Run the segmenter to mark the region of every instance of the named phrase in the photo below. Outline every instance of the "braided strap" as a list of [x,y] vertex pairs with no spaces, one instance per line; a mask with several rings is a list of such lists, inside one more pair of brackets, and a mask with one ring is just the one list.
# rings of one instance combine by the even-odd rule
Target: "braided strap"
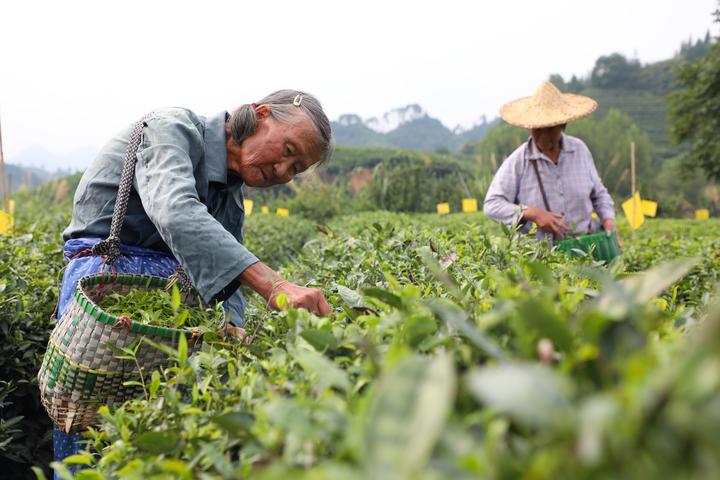
[[173,285],[177,284],[183,294],[189,294],[193,287],[192,283],[183,267],[179,263],[176,267],[175,273],[169,277],[170,281],[165,288],[165,290],[169,290]]
[[100,241],[92,247],[92,255],[100,255],[105,257],[105,264],[110,265],[114,264],[114,263],[120,255],[120,239],[117,237],[108,237],[108,238]]
[[141,142],[143,129],[146,125],[146,121],[151,118],[152,114],[148,114],[134,124],[131,131],[125,154],[125,159],[118,189],[117,197],[113,212],[110,231],[108,238],[97,243],[92,249],[92,255],[104,255],[106,258],[105,263],[111,266],[121,254],[120,249],[120,233],[126,214],[133,181],[137,156],[137,152]]

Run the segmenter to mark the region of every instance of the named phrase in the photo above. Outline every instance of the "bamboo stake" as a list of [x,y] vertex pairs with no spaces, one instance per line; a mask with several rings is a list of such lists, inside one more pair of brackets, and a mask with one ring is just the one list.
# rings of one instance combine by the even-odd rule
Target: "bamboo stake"
[[[635,203],[636,187],[636,164],[635,143],[633,140],[631,143],[631,180],[632,200],[631,204],[632,220],[634,223],[636,213],[635,211],[636,201]],[[635,239],[635,228],[631,228],[632,234],[633,239]]]
[[2,178],[2,186],[3,206],[6,210],[9,209],[8,193],[6,176],[5,169],[3,150],[2,141],[2,134],[1,121],[0,123],[0,175]]

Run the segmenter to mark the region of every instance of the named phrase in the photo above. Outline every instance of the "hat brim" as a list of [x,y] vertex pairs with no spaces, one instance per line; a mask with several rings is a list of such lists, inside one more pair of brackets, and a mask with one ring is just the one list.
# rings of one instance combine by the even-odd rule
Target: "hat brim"
[[500,115],[505,121],[513,125],[524,128],[541,128],[561,125],[584,117],[595,111],[598,105],[596,101],[588,97],[581,95],[565,93],[561,95],[561,101],[553,104],[539,104],[534,96],[526,97],[507,103],[500,108]]

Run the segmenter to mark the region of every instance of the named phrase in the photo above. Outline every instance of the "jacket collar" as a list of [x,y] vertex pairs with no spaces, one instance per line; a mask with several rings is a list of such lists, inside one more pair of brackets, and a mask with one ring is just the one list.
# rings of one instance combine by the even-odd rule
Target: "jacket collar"
[[228,116],[228,112],[222,112],[207,119],[205,127],[204,137],[205,145],[205,160],[209,181],[228,184],[227,156],[227,152],[225,126],[226,120]]
[[[532,137],[529,137],[527,143],[526,152],[527,150],[527,158],[535,160],[543,159],[547,158],[537,147],[532,140]],[[570,146],[567,135],[563,132],[561,135],[561,155],[566,154],[573,153],[574,149]]]

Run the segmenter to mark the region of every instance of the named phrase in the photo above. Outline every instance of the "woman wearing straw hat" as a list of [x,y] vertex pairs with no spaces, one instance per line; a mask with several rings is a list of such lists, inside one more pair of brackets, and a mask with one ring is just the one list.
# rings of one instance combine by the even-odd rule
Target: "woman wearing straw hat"
[[[242,284],[259,293],[274,308],[279,294],[284,293],[290,306],[309,310],[319,315],[328,315],[330,308],[321,290],[293,284],[279,276],[243,246],[243,186],[264,187],[286,183],[302,172],[328,158],[333,147],[330,124],[319,102],[312,95],[292,90],[280,90],[269,95],[257,103],[241,105],[231,113],[225,112],[206,118],[182,108],[165,108],[154,111],[118,134],[105,145],[82,177],[74,197],[72,221],[64,233],[66,266],[59,298],[57,317],[61,323],[80,278],[102,270],[107,262],[116,272],[169,277],[179,264],[206,302],[222,301],[231,323],[228,330],[237,337],[242,335],[244,301],[238,287]],[[56,428],[54,434],[55,459],[59,461],[81,448],[79,435],[66,433]]]
[[[579,95],[562,93],[551,83],[546,81],[530,96],[507,103],[500,110],[501,117],[510,124],[529,129],[530,137],[503,162],[491,183],[484,202],[484,213],[498,222],[513,226],[521,224],[521,230],[527,232],[530,228],[529,221],[537,225],[537,239],[547,240],[551,246],[554,239],[560,239],[567,235],[592,233],[601,230],[612,231],[616,230],[614,203],[598,175],[591,153],[583,141],[564,133],[566,124],[590,114],[598,107],[593,99]],[[599,218],[599,222],[591,217],[594,211]]]

